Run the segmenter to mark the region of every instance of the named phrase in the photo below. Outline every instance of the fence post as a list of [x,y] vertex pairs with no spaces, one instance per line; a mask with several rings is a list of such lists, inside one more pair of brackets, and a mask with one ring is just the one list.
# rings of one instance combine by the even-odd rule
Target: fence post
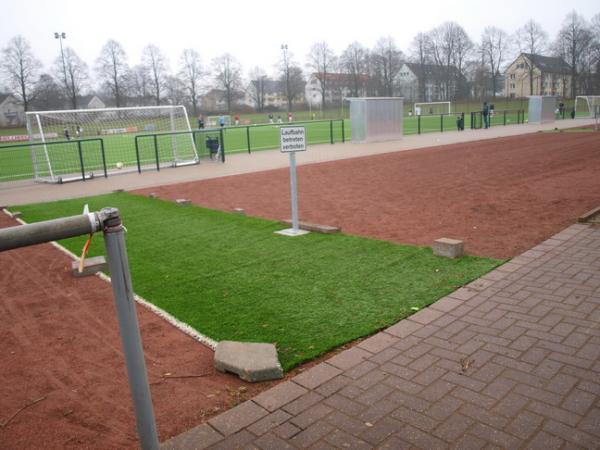
[[224,132],[222,126],[220,129],[220,138],[221,156],[221,160],[224,164],[225,160],[225,153],[224,136]]
[[419,134],[421,134],[421,118],[420,114],[418,115],[417,116],[418,133]]
[[250,128],[248,125],[246,128],[247,145],[247,149],[249,154],[251,153],[251,149],[250,134]]
[[100,138],[100,142],[102,159],[103,169],[105,178],[107,178],[107,167],[106,163],[105,150],[103,140],[104,139]]
[[345,143],[345,122],[343,118],[341,120],[342,139],[342,143]]
[[503,113],[503,125],[506,126],[506,110],[504,110]]
[[139,150],[139,145],[138,138],[141,136],[135,136],[134,140],[135,142],[136,157],[137,163],[138,173],[142,174],[141,173],[141,168]]
[[81,141],[77,140],[77,145],[80,163],[81,168],[82,180],[85,181],[85,173],[83,157],[82,152]]
[[330,143],[333,144],[334,144],[333,131],[333,120],[330,120]]
[[444,117],[442,113],[440,116],[441,121],[440,122],[440,132],[443,132],[444,131],[443,126],[443,117]]
[[158,149],[157,140],[157,134],[153,135],[154,148],[155,152],[156,164],[157,171],[160,171],[160,166]]

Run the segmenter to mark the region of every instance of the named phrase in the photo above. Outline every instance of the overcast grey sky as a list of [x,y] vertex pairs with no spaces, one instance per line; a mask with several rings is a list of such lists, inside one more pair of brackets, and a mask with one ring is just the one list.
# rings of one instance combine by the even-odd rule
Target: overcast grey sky
[[126,0],[77,1],[70,0],[0,0],[0,47],[4,47],[11,37],[21,33],[29,40],[37,57],[43,61],[46,70],[59,53],[59,43],[52,37],[55,31],[68,33],[65,44],[73,48],[92,68],[102,46],[111,37],[124,46],[132,66],[139,62],[143,47],[150,43],[158,45],[168,58],[172,70],[178,66],[179,57],[183,48],[193,48],[200,52],[204,63],[225,52],[230,52],[242,63],[245,75],[255,65],[261,66],[271,73],[281,54],[280,45],[286,43],[298,62],[303,63],[311,45],[318,40],[326,40],[338,54],[351,42],[356,40],[371,48],[379,37],[390,35],[405,53],[417,32],[424,32],[446,21],[455,21],[463,26],[472,39],[477,42],[484,28],[493,25],[512,33],[532,17],[553,37],[567,14],[574,9],[588,20],[600,11],[599,0],[478,0],[439,0],[381,1],[356,0],[336,1],[318,0],[238,1],[199,0],[193,1],[171,0],[152,1]]

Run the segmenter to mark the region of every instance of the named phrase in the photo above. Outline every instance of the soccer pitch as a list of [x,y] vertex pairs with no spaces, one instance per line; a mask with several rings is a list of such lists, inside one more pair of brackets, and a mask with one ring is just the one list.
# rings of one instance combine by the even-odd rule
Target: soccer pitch
[[[430,248],[417,247],[341,234],[332,235],[313,233],[292,239],[275,234],[283,225],[278,222],[191,206],[182,207],[172,202],[121,193],[42,204],[17,206],[26,221],[31,222],[80,214],[85,203],[94,211],[107,206],[119,207],[127,231],[127,247],[134,291],[138,294],[200,332],[218,341],[227,340],[276,343],[281,363],[286,370],[342,344],[373,333],[402,319],[493,269],[501,261],[470,256],[452,259],[434,256]],[[80,254],[87,236],[60,241],[72,252]],[[93,241],[89,256],[104,255],[103,237],[99,233]]]
[[[33,159],[37,161],[36,165],[39,177],[50,177],[47,157],[51,162],[52,176],[80,176],[82,161],[86,175],[93,171],[95,176],[103,176],[104,164],[109,172],[137,170],[136,135],[138,142],[139,160],[143,170],[156,170],[157,159],[161,167],[170,166],[174,160],[192,161],[195,157],[193,141],[200,159],[209,159],[210,153],[206,144],[206,138],[220,138],[222,133],[225,155],[239,153],[275,149],[279,147],[280,128],[287,123],[234,126],[216,129],[193,130],[193,134],[164,134],[132,133],[110,135],[90,136],[84,135],[82,139],[65,140],[61,138],[46,146],[40,144],[30,145],[26,143],[17,144],[9,143],[0,144],[0,182],[30,178],[34,177]],[[351,139],[351,123],[349,119],[295,122],[291,124],[306,127],[307,144],[312,145],[343,141]],[[403,117],[404,135],[456,130],[458,114],[442,115],[407,116]],[[491,116],[491,127],[505,125],[503,111]],[[506,113],[506,125],[518,123],[517,111]],[[465,130],[471,127],[471,114],[465,114]],[[25,130],[10,130],[16,132],[26,134]],[[100,138],[103,142],[104,152],[103,158]]]

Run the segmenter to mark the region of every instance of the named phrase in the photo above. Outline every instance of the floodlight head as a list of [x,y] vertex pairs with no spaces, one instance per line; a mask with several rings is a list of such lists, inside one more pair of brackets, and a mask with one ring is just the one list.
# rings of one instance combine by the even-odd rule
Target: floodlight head
[[63,32],[61,35],[63,39],[66,39],[66,33]]
[[59,39],[59,33],[55,32],[54,35],[55,39]]
[[282,50],[286,50],[288,49],[288,45],[286,44],[282,44],[281,47]]

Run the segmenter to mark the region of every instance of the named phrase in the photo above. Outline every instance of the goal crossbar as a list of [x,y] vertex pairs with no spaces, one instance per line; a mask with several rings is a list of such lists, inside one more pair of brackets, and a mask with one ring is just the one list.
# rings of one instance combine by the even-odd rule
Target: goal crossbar
[[447,111],[444,111],[450,114],[451,112],[451,102],[449,101],[440,101],[438,102],[415,102],[413,106],[413,111],[417,114],[418,109],[416,108],[420,108],[421,113],[423,112],[423,108],[437,106],[447,106]]

